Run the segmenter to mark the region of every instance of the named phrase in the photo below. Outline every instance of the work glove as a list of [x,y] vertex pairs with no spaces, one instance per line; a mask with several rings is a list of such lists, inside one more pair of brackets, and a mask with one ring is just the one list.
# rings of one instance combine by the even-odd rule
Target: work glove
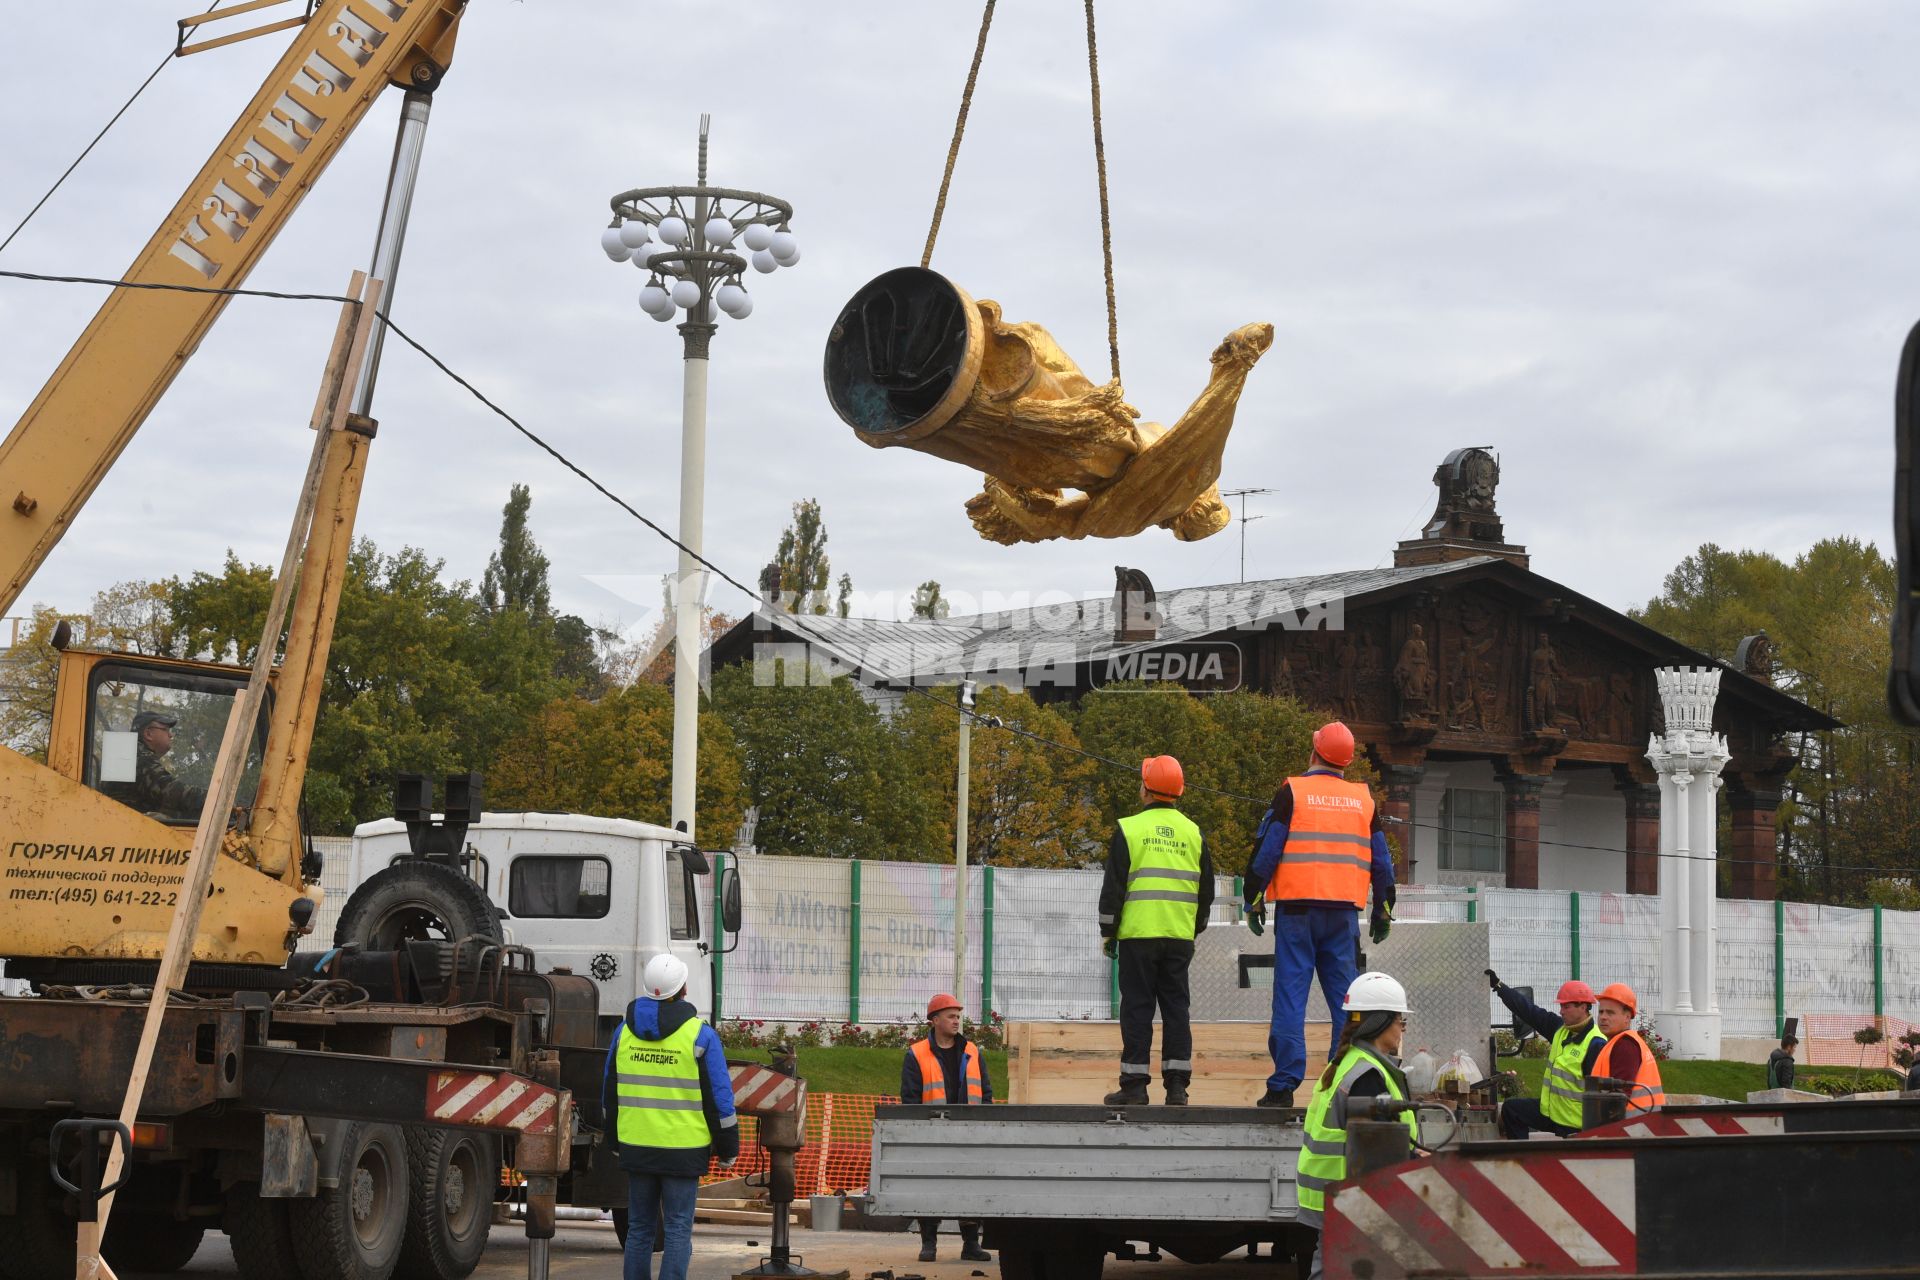
[[1483,971],[1489,982],[1490,990],[1497,993],[1502,985],[1495,972],[1490,968]]
[[1110,959],[1117,959],[1117,939],[1113,937],[1108,937],[1103,940],[1102,946],[1102,950],[1105,956]]
[[1248,909],[1247,918],[1247,924],[1253,935],[1257,937],[1264,935],[1267,921],[1267,913],[1264,902],[1258,902]]
[[1392,908],[1384,903],[1376,903],[1372,909],[1369,935],[1372,942],[1377,945],[1383,943],[1389,935],[1392,927]]

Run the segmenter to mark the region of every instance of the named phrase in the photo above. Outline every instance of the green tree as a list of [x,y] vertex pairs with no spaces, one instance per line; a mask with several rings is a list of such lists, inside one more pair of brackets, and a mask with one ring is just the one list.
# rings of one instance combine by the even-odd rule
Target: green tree
[[1118,818],[1141,809],[1139,762],[1150,755],[1172,755],[1181,761],[1187,789],[1179,808],[1198,823],[1223,866],[1258,822],[1259,811],[1246,815],[1250,805],[1201,788],[1222,790],[1220,762],[1230,754],[1233,746],[1214,717],[1207,698],[1197,697],[1176,683],[1119,682],[1083,696],[1073,723],[1083,747],[1126,767],[1103,766],[1095,777],[1093,794],[1100,840],[1104,842]]
[[[968,856],[970,863],[1026,867],[1074,867],[1097,861],[1105,845],[1095,843],[1093,785],[1099,762],[1006,730],[976,722],[970,737]],[[912,802],[922,807],[934,859],[951,855],[957,787],[958,711],[950,688],[906,697],[892,723],[900,754],[913,777]],[[1057,709],[1036,704],[1027,693],[989,685],[978,692],[976,712],[1069,747],[1078,745],[1071,721]]]
[[[673,701],[671,690],[662,684],[641,683],[611,693],[595,702],[574,695],[547,703],[502,743],[487,781],[491,804],[504,809],[541,808],[631,818],[667,826],[671,808]],[[709,709],[701,714],[699,727],[697,835],[708,848],[729,845],[745,811],[740,763],[731,731],[720,716]]]
[[911,607],[913,617],[926,620],[940,620],[950,616],[950,603],[942,596],[941,585],[937,580],[928,580],[920,585],[912,598]]
[[[347,560],[313,741],[304,799],[316,831],[337,832],[390,811],[394,773],[411,770],[440,776],[470,769],[487,772],[497,748],[535,712],[566,689],[555,673],[556,647],[552,631],[518,608],[489,611],[468,584],[442,581],[443,563],[412,547],[390,555],[361,538]],[[202,573],[168,583],[168,600],[176,634],[188,655],[250,663],[272,586],[270,569],[244,564],[230,554],[220,575]]]
[[64,615],[46,606],[36,605],[0,664],[0,743],[44,762],[50,729],[59,656],[52,643],[54,631],[63,619],[70,624],[73,643],[146,655],[171,656],[179,649],[165,584],[132,579],[114,585],[96,594],[86,615]]
[[828,589],[831,581],[831,565],[826,550],[828,538],[817,499],[809,499],[794,503],[792,522],[782,534],[774,559],[779,571],[783,599],[788,613],[826,614],[829,603]]
[[537,618],[544,618],[550,613],[549,560],[534,542],[528,523],[531,499],[529,486],[514,484],[503,510],[499,549],[490,558],[483,577],[480,597],[488,610],[520,609]]
[[756,843],[763,852],[790,855],[924,860],[939,848],[888,725],[848,678],[790,684],[786,680],[806,681],[805,672],[790,672],[790,663],[774,662],[776,684],[756,684],[754,666],[742,663],[714,673],[713,703],[730,728],[739,753],[748,802],[757,807]]
[[1890,629],[1895,586],[1894,566],[1873,545],[1849,538],[1824,539],[1790,563],[1763,552],[1727,552],[1709,544],[1685,560],[1666,580],[1662,593],[1634,616],[1680,641],[1730,662],[1741,637],[1764,631],[1773,642],[1777,685],[1846,725],[1841,730],[1786,735],[1784,744],[1796,760],[1777,819],[1783,893],[1789,896],[1854,903],[1870,900],[1877,880],[1911,874],[1920,866],[1920,806],[1916,806],[1916,735],[1893,722],[1885,706],[1885,678],[1891,660]]

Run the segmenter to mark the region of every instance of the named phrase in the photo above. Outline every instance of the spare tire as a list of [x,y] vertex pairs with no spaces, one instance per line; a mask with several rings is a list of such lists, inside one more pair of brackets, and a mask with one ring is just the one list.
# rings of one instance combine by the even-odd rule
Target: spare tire
[[352,892],[337,922],[334,937],[335,946],[356,945],[368,950],[398,950],[411,940],[442,940],[454,942],[471,935],[501,936],[500,915],[480,885],[447,864],[406,859],[370,877]]

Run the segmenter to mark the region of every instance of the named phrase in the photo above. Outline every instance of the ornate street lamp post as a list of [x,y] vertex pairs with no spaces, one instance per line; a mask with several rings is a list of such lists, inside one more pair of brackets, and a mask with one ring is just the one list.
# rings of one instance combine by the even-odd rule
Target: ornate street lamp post
[[679,540],[683,545],[674,593],[675,669],[671,822],[693,836],[695,820],[699,662],[704,645],[702,614],[706,583],[696,556],[702,554],[704,447],[709,350],[719,313],[740,321],[750,315],[754,304],[741,279],[748,267],[765,274],[798,263],[799,248],[789,227],[793,211],[788,203],[762,193],[707,186],[708,114],[700,120],[697,185],[633,189],[612,197],[612,221],[600,241],[612,261],[634,263],[647,281],[638,293],[641,310],[663,324],[680,315],[684,352]]

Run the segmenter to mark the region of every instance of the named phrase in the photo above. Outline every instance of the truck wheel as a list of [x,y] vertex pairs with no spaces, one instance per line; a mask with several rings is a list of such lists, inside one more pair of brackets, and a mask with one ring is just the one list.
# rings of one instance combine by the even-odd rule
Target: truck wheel
[[368,950],[398,950],[406,941],[434,939],[456,941],[470,935],[501,936],[499,914],[481,886],[447,865],[408,860],[368,877],[350,896],[338,920],[334,936],[335,946],[358,945]]
[[301,1280],[291,1232],[288,1200],[261,1198],[257,1182],[235,1184],[228,1193],[224,1225],[238,1272],[250,1280]]
[[1027,1244],[1012,1245],[1003,1244],[998,1248],[999,1269],[1001,1280],[1042,1280],[1039,1252],[1034,1246]]
[[180,1221],[161,1213],[129,1211],[111,1214],[101,1252],[116,1273],[142,1273],[165,1274],[178,1271],[192,1261],[203,1239],[205,1227],[200,1221]]
[[19,1178],[15,1214],[0,1217],[0,1275],[9,1280],[68,1280],[75,1272],[76,1224],[63,1212],[42,1160],[36,1177],[30,1174]]
[[341,1153],[337,1186],[290,1204],[289,1216],[296,1253],[303,1259],[303,1270],[335,1280],[389,1280],[395,1271],[406,1230],[410,1169],[405,1138],[398,1126],[355,1121],[341,1126],[336,1135]]
[[[629,1211],[624,1207],[615,1207],[610,1210],[613,1223],[619,1243],[624,1251],[628,1233]],[[657,1213],[653,1249],[653,1253],[662,1253],[664,1249],[664,1224],[662,1216]]]
[[493,1191],[499,1180],[499,1160],[494,1137],[456,1130],[421,1126],[409,1128],[406,1134],[408,1156],[414,1179],[408,1199],[407,1220],[398,1273],[423,1280],[462,1280],[475,1269],[485,1249],[491,1228]]

